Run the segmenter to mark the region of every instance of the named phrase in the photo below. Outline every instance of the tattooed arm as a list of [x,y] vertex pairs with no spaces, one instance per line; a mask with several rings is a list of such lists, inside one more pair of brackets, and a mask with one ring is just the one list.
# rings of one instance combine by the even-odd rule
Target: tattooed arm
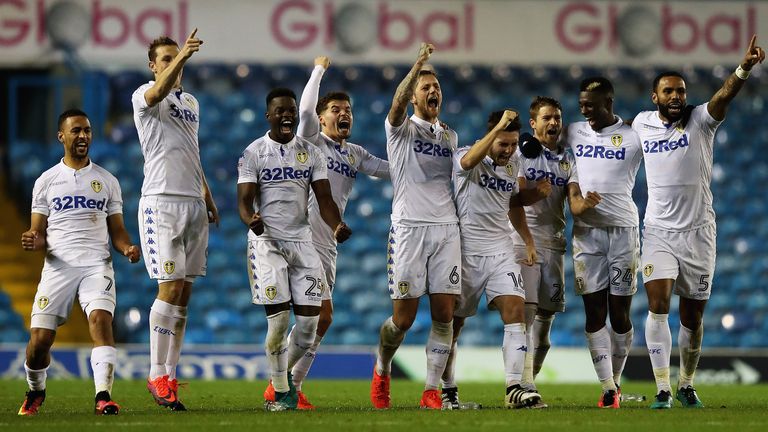
[[[716,120],[720,121],[724,119],[728,106],[731,101],[738,93],[744,85],[746,78],[740,78],[735,71],[726,80],[723,85],[713,96],[709,102],[708,107],[709,114]],[[764,60],[766,55],[764,49],[756,45],[757,35],[753,35],[746,53],[743,60],[739,66],[743,73],[748,73],[755,64],[760,63]]]
[[408,105],[413,95],[416,84],[418,80],[419,72],[427,61],[434,50],[434,45],[427,43],[422,43],[420,49],[417,60],[409,72],[399,85],[394,96],[390,110],[388,114],[388,120],[391,126],[398,127],[405,121]]

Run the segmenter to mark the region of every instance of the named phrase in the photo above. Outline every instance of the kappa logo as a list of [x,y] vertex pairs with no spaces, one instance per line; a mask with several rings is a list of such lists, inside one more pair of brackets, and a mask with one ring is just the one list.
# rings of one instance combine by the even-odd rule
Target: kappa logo
[[296,158],[299,163],[304,164],[307,162],[309,156],[307,152],[299,152],[296,154]]
[[275,299],[277,294],[276,287],[274,286],[267,286],[265,289],[265,294],[269,300],[273,300]]
[[651,264],[646,264],[643,269],[643,273],[646,277],[650,277],[652,275],[654,268],[655,267]]
[[356,160],[354,156],[355,155],[350,154],[349,153],[347,157],[350,164],[353,165],[355,164]]
[[95,180],[93,180],[90,185],[94,191],[94,192],[99,193],[102,189],[102,185],[99,181]]
[[612,135],[610,139],[612,144],[616,147],[621,147],[623,140],[623,136],[619,135]]
[[398,289],[401,295],[405,295],[409,292],[410,286],[409,282],[405,281],[400,281],[398,284]]
[[517,170],[515,165],[511,163],[510,163],[506,165],[505,168],[506,171],[509,176],[516,176],[517,172],[516,173]]
[[37,301],[39,309],[42,310],[43,310],[48,306],[50,302],[48,297],[42,296],[40,297],[39,297]]
[[563,160],[559,162],[559,164],[560,168],[564,171],[569,171],[570,169],[570,165],[569,161],[565,160]]
[[168,274],[173,274],[175,270],[175,262],[173,261],[168,261],[164,262],[163,267],[164,271]]

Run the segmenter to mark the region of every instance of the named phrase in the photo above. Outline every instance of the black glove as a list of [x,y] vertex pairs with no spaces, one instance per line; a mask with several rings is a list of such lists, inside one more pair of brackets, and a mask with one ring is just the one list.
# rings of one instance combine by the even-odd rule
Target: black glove
[[534,159],[538,157],[541,153],[543,149],[542,145],[538,139],[534,137],[529,133],[520,134],[519,143],[520,150],[523,156],[529,159]]

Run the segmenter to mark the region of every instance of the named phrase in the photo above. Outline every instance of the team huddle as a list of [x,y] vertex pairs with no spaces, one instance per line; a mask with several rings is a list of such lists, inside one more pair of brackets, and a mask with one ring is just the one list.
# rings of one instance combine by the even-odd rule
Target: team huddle
[[[489,309],[498,310],[503,323],[504,405],[510,408],[547,408],[534,382],[550,347],[549,334],[556,313],[564,311],[565,204],[574,218],[572,245],[576,292],[584,301],[587,344],[601,388],[598,407],[620,408],[622,371],[634,337],[629,307],[641,272],[650,307],[644,332],[658,392],[650,408],[671,408],[675,398],[685,407],[703,407],[693,386],[703,335],[703,311],[711,292],[715,261],[715,219],[710,188],[714,134],[754,65],[766,59],[754,35],[741,63],[706,104],[687,106],[685,79],[678,72],[663,72],[652,83],[652,100],[658,109],[624,120],[613,113],[614,88],[603,76],[584,79],[579,90],[579,108],[585,120],[564,127],[560,101],[540,95],[531,102],[528,113],[531,133],[522,132],[520,112],[510,109],[489,113],[486,133],[471,146],[459,146],[457,133],[439,119],[443,99],[438,76],[428,63],[435,47],[424,42],[411,69],[398,86],[384,124],[388,160],[375,157],[362,146],[348,142],[353,129],[352,97],[339,90],[320,96],[321,80],[331,61],[319,56],[298,103],[292,90],[276,87],[266,97],[267,133],[246,147],[238,163],[237,202],[240,219],[248,228],[247,267],[253,304],[264,305],[268,325],[264,346],[271,379],[264,393],[266,411],[314,409],[301,387],[332,321],[337,245],[353,234],[342,218],[358,173],[391,180],[394,191],[385,270],[393,313],[382,325],[369,396],[375,409],[389,409],[392,359],[416,317],[420,298],[428,294],[432,325],[426,345],[427,374],[421,409],[463,409],[454,373],[458,339],[465,320],[476,314],[483,292]],[[111,329],[117,292],[108,244],[134,263],[143,258],[149,277],[158,282],[158,293],[149,313],[150,365],[147,388],[156,404],[178,412],[187,410],[179,398],[176,371],[183,343],[194,279],[205,276],[209,225],[220,219],[200,161],[198,138],[200,112],[197,100],[180,87],[184,65],[203,45],[194,30],[182,47],[166,36],[154,40],[148,49],[149,67],[155,78],[137,89],[132,96],[134,119],[145,161],[139,211],[140,247],[132,243],[124,225],[119,181],[87,157],[92,135],[87,113],[73,109],[60,114],[58,127],[65,156],[34,183],[30,229],[21,235],[24,250],[46,250],[46,258],[34,304],[25,367],[29,388],[18,415],[36,415],[45,399],[46,375],[57,327],[66,322],[76,294],[87,317],[94,346],[91,357],[95,386],[95,414],[116,415],[121,409],[111,396],[117,354]],[[670,383],[671,333],[668,320],[672,292],[680,298],[680,371],[677,385]],[[642,161],[647,174],[648,200],[641,241],[638,211],[631,194]],[[292,310],[295,324],[289,329]]]

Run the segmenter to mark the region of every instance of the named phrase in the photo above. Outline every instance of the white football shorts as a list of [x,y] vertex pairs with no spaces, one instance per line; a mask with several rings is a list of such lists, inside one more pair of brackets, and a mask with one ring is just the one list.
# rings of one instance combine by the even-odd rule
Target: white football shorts
[[461,294],[461,254],[459,224],[447,224],[413,227],[391,226],[388,242],[388,286],[391,298],[395,300],[421,297],[426,294]]
[[151,279],[157,279],[158,283],[182,279],[192,282],[194,277],[205,275],[209,232],[207,209],[204,200],[186,197],[156,196],[148,196],[140,198],[139,207],[139,227],[141,244],[145,265]]
[[42,328],[49,329],[54,331],[68,320],[76,295],[78,296],[81,308],[88,317],[94,309],[104,310],[114,315],[116,300],[116,291],[113,268],[111,263],[89,267],[74,267],[63,265],[52,265],[45,263],[36,293],[31,315],[31,328]]
[[274,305],[290,302],[295,305],[320,306],[323,296],[323,292],[326,288],[323,279],[323,269],[317,251],[311,242],[298,242],[275,240],[248,240],[248,271],[253,304]]
[[[526,303],[538,304],[538,307],[544,310],[562,313],[565,309],[564,288],[564,252],[543,248],[537,248],[537,262],[531,266],[520,264],[526,295]],[[521,264],[527,257],[525,247],[514,247],[515,261]]]
[[319,246],[315,244],[314,246],[319,256],[323,270],[323,280],[325,288],[323,291],[323,295],[322,300],[331,300],[333,289],[335,283],[336,271],[337,250],[335,247],[329,248]]
[[466,318],[476,314],[480,298],[484,292],[486,296],[486,302],[489,309],[494,309],[492,302],[497,296],[514,295],[525,299],[525,290],[523,284],[523,280],[520,269],[521,265],[515,262],[513,253],[504,253],[494,256],[463,256],[462,279],[462,290],[453,316]]
[[716,260],[716,227],[714,223],[700,228],[683,232],[678,232],[646,227],[643,232],[642,267],[643,279],[645,283],[660,279],[670,279],[675,280],[673,292],[682,297],[697,300],[708,300],[711,294]]
[[575,290],[577,295],[584,295],[610,289],[610,294],[618,296],[631,296],[637,292],[637,274],[640,261],[640,252],[639,233],[637,227],[614,227],[594,228],[574,226],[573,231],[573,259],[575,278]]

